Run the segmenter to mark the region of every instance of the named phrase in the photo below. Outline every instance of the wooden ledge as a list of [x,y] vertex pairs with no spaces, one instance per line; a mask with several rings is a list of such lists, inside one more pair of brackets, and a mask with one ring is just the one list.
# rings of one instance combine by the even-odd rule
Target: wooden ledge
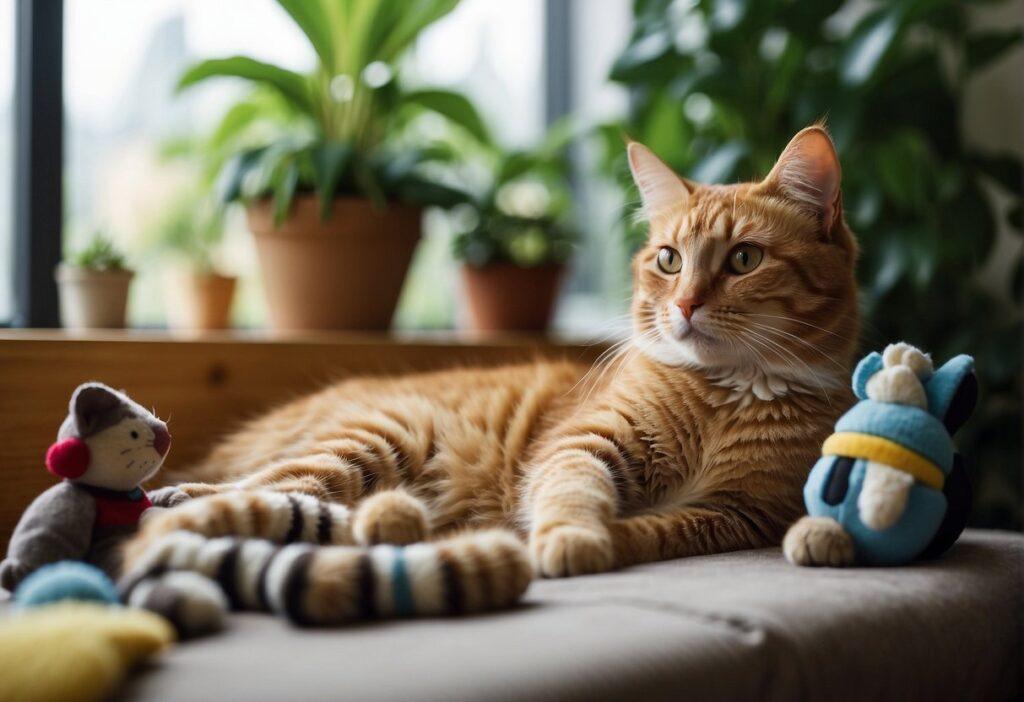
[[98,380],[123,389],[141,404],[152,407],[169,422],[174,439],[165,470],[168,474],[200,456],[223,434],[239,422],[283,401],[349,376],[405,373],[462,365],[491,365],[542,358],[563,358],[592,362],[606,346],[539,337],[473,337],[455,334],[411,334],[327,333],[282,335],[259,332],[228,332],[193,335],[175,335],[157,331],[108,331],[80,334],[54,330],[0,330],[0,479],[5,487],[0,493],[0,549],[5,550],[8,537],[24,507],[54,480],[43,467],[43,457],[65,415],[71,392],[81,381]]

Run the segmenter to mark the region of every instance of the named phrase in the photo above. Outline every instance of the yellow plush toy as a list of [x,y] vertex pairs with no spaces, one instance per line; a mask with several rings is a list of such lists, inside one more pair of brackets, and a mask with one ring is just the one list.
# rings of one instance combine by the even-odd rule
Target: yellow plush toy
[[54,700],[88,701],[104,699],[110,695],[135,663],[161,650],[174,640],[174,630],[164,618],[143,610],[130,609],[92,602],[67,601],[15,613],[0,620],[0,702],[48,702]]

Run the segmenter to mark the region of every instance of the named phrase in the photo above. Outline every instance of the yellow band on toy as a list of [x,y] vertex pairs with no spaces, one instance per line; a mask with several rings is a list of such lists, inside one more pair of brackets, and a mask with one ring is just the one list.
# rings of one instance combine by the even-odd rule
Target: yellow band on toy
[[905,471],[922,483],[937,490],[942,490],[944,482],[944,474],[935,464],[918,454],[891,440],[873,435],[854,432],[842,432],[831,435],[823,444],[822,456],[832,455],[872,461]]

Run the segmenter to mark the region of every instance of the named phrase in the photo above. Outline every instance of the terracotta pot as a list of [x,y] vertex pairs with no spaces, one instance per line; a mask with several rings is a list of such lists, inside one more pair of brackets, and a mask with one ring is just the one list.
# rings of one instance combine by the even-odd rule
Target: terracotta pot
[[55,272],[55,278],[58,283],[62,326],[68,329],[77,330],[116,328],[124,328],[126,324],[126,314],[129,289],[134,273],[128,270],[98,270],[73,266],[61,262]]
[[478,331],[543,331],[550,324],[564,268],[558,264],[526,268],[518,267],[511,264],[492,264],[482,267],[463,266],[463,278],[468,297],[472,328]]
[[410,262],[421,232],[421,208],[405,205],[391,205],[379,211],[368,200],[351,198],[336,199],[328,221],[321,221],[318,202],[312,195],[296,197],[291,213],[279,227],[274,226],[272,204],[267,200],[250,206],[247,211],[249,226],[255,237],[272,327],[278,330],[346,329],[381,330],[389,327]]
[[177,329],[206,331],[226,329],[230,327],[230,318],[236,283],[236,278],[215,273],[188,270],[176,272],[171,278],[172,292],[167,298],[171,303],[168,307],[168,320],[171,327]]

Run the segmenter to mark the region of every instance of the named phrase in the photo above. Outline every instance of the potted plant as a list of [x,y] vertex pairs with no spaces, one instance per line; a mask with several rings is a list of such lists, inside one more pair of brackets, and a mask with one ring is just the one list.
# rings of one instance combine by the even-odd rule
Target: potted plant
[[134,274],[127,266],[123,256],[102,232],[96,232],[88,246],[69,257],[56,268],[55,277],[58,284],[62,325],[66,328],[76,330],[111,328],[121,328],[125,326],[128,294],[130,283]]
[[420,231],[421,211],[424,206],[451,206],[465,200],[465,194],[429,175],[429,164],[451,157],[444,149],[423,148],[413,127],[424,112],[435,112],[481,139],[489,138],[482,121],[466,97],[442,90],[408,90],[397,78],[399,60],[423,29],[455,8],[458,0],[415,0],[408,2],[346,2],[342,0],[277,0],[308,39],[319,60],[308,76],[242,56],[203,61],[189,69],[178,83],[182,89],[214,77],[239,77],[254,83],[258,89],[227,112],[218,131],[228,151],[218,184],[223,199],[245,203],[249,225],[255,237],[272,326],[278,329],[383,329],[389,325]]
[[191,192],[185,192],[175,200],[156,223],[156,237],[162,248],[178,257],[180,265],[168,268],[168,276],[171,292],[167,297],[168,324],[171,328],[203,331],[225,329],[230,326],[231,311],[236,285],[236,278],[218,271],[214,263],[214,252],[224,236],[224,214],[221,206],[207,197]]
[[467,294],[471,325],[475,331],[542,331],[550,324],[563,274],[577,234],[571,224],[571,195],[567,149],[573,130],[569,121],[553,127],[538,147],[532,150],[504,150],[480,143],[488,177],[472,176],[475,182],[484,184],[466,205],[453,212],[457,230],[454,242],[454,255],[463,262],[462,275]]

